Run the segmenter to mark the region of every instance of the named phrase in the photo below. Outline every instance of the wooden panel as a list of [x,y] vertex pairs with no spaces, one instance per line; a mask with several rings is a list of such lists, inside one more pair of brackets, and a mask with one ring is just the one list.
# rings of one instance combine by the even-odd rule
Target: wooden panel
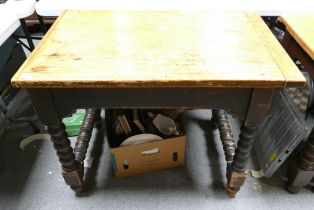
[[300,16],[293,16],[287,15],[289,16],[283,16],[278,19],[283,22],[286,26],[287,30],[298,43],[307,53],[314,61],[314,15]]
[[268,89],[262,88],[264,89],[254,89],[251,100],[245,122],[245,126],[258,126],[262,124],[268,115],[270,115],[272,110],[273,102],[276,97],[278,93],[278,89]]
[[[49,91],[54,101],[57,101],[56,105],[61,114],[62,110],[67,111],[73,109],[91,107],[120,108],[173,108],[206,109],[210,108],[217,109],[223,109],[232,112],[240,118],[245,119],[247,110],[249,106],[252,93],[252,89],[244,88],[103,88],[56,88]],[[33,89],[29,89],[29,94],[40,94],[44,89],[35,88]]]
[[[296,68],[282,64],[289,59],[286,54],[280,55],[281,46],[275,45],[270,48],[266,43],[270,39],[266,32],[260,33],[260,24],[254,24],[262,21],[260,17],[255,17],[253,21],[244,13],[202,12],[198,11],[180,12],[161,12],[143,11],[139,12],[123,11],[69,11],[60,16],[40,44],[14,77],[12,83],[19,87],[183,87],[187,86],[192,87],[282,87],[291,82],[295,85],[304,85],[304,78],[299,76]],[[286,77],[287,73],[298,77],[294,78]],[[274,56],[274,50],[278,55]]]

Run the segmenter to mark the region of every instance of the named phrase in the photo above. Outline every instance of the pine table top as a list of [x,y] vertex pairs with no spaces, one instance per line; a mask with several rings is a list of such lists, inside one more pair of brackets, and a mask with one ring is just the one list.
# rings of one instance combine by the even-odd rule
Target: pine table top
[[192,11],[66,11],[59,17],[40,43],[12,79],[12,84],[17,87],[34,88],[82,88],[159,87],[270,87],[301,86],[305,84],[305,79],[260,17],[253,13],[234,12]]
[[306,52],[314,61],[314,15],[297,15],[299,16],[293,15],[286,15],[279,18],[285,25],[287,30],[291,35]]

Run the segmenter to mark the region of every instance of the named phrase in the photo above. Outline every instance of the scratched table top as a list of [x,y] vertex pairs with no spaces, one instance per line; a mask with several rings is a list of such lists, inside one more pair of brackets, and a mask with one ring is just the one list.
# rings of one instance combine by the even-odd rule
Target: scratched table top
[[279,18],[285,24],[286,28],[286,29],[291,35],[306,52],[314,61],[314,15],[297,15],[299,16],[293,15],[286,15]]
[[40,43],[12,79],[12,84],[17,87],[36,88],[79,88],[96,87],[100,88],[127,87],[272,87],[299,86],[304,84],[305,79],[269,30],[260,17],[252,13],[235,12],[175,11],[66,11],[60,16]]

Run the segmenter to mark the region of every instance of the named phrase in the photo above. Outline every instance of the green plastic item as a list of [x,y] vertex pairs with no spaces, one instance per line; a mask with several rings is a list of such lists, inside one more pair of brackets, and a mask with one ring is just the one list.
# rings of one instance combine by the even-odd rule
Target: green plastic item
[[68,117],[63,119],[63,123],[65,124],[67,134],[69,135],[67,136],[78,136],[80,129],[81,126],[84,119],[85,113],[79,112],[78,113],[74,113],[71,117]]

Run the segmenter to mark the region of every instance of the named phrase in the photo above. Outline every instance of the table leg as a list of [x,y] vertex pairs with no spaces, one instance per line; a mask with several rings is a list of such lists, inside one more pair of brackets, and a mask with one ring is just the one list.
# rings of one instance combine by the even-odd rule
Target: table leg
[[82,178],[83,176],[82,171],[83,167],[78,167],[77,161],[76,163],[75,158],[71,145],[70,141],[67,136],[67,134],[65,131],[65,127],[63,123],[57,123],[53,124],[47,125],[48,129],[48,133],[51,135],[51,139],[53,143],[58,157],[62,167],[62,174],[67,185],[70,185],[71,189],[73,189],[76,193],[80,193],[82,190],[83,186],[83,182]]
[[86,113],[82,124],[80,130],[74,150],[75,158],[75,160],[79,163],[84,166],[84,161],[86,157],[86,155],[90,140],[92,135],[92,131],[97,117],[99,117],[99,113],[98,115],[99,110],[97,109],[86,109]]
[[241,127],[241,132],[235,153],[231,167],[228,168],[227,175],[227,181],[228,179],[227,188],[227,192],[230,197],[235,197],[236,193],[240,190],[240,187],[244,184],[246,176],[246,167],[249,160],[249,158],[254,138],[255,137],[257,128],[254,126],[245,126],[245,125]]
[[231,166],[227,168],[227,194],[233,198],[240,189],[244,183],[246,178],[246,169],[249,159],[252,147],[258,126],[261,125],[269,114],[273,102],[278,90],[274,89],[254,89],[244,125],[241,127],[241,131],[233,159]]
[[298,193],[301,188],[308,185],[311,181],[314,176],[314,133],[313,129],[312,132],[308,140],[304,146],[302,151],[298,154],[297,154],[290,160],[288,170],[288,181],[286,185],[286,187],[287,191],[293,194]]
[[219,128],[220,138],[223,145],[224,152],[225,154],[225,158],[228,164],[227,165],[233,160],[233,157],[235,153],[235,148],[236,148],[234,140],[232,131],[231,130],[227,114],[227,112],[223,110],[219,109],[213,109],[212,112],[212,119],[211,119],[214,129]]
[[64,124],[62,122],[62,118],[70,110],[57,109],[50,93],[48,89],[28,89],[28,92],[31,99],[34,107],[42,123],[46,124],[48,128],[48,132],[51,136],[52,141],[58,157],[62,167],[62,174],[65,181],[67,185],[68,185],[79,195],[83,188],[83,170],[82,165],[75,161],[75,156],[66,132]]

